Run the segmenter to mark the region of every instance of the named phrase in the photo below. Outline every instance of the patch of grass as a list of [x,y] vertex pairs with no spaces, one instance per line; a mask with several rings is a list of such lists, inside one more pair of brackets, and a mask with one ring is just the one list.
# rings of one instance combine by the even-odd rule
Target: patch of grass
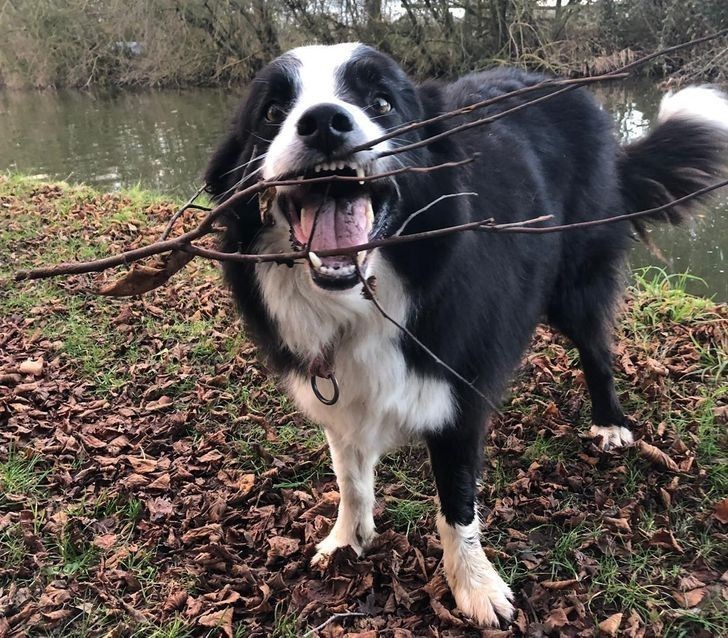
[[511,467],[498,456],[496,456],[491,459],[492,468],[486,474],[485,479],[492,489],[492,494],[493,498],[499,498],[505,496],[506,490],[512,483],[516,474],[515,470]]
[[193,634],[193,630],[185,620],[177,616],[158,624],[148,624],[139,626],[129,638],[190,638]]
[[661,564],[662,559],[660,552],[646,549],[632,551],[627,557],[616,558],[610,551],[600,556],[597,563],[597,568],[590,581],[591,596],[590,605],[598,603],[600,607],[627,611],[634,610],[644,618],[652,618],[657,609],[673,606],[673,602],[668,596],[667,588],[654,582],[653,566]]
[[49,638],[93,638],[114,635],[114,627],[119,625],[121,620],[117,612],[111,610],[92,599],[77,599],[75,603],[80,611],[74,615],[63,625],[52,631],[30,634],[34,636],[41,636]]
[[692,638],[697,635],[720,636],[728,636],[728,606],[724,600],[710,602],[703,606],[698,613],[691,610],[682,610],[678,617],[668,620],[663,630],[663,635],[673,638]]
[[[230,439],[237,452],[242,470],[256,473],[261,473],[270,468],[263,455],[267,454],[274,457],[292,454],[299,454],[318,449],[326,441],[321,429],[310,424],[300,426],[293,423],[286,423],[271,430],[272,436],[259,424],[254,423],[232,428],[230,432]],[[274,484],[275,488],[297,488],[316,480],[327,470],[325,462],[314,464],[304,464],[299,471],[294,472],[293,476],[288,475],[287,480]],[[229,405],[230,411],[236,407],[239,412],[241,404],[233,402]]]
[[112,329],[107,315],[96,313],[90,315],[84,311],[82,301],[72,297],[67,303],[67,314],[56,314],[48,320],[43,331],[49,339],[61,341],[61,350],[80,371],[87,378],[95,384],[97,392],[102,395],[120,388],[130,380],[128,369],[129,361],[120,360],[116,354],[121,336]]
[[3,493],[22,495],[38,496],[43,492],[42,485],[49,470],[42,470],[38,467],[41,459],[37,456],[29,456],[23,454],[11,447],[6,461],[0,463],[0,502],[3,502]]
[[19,524],[14,524],[6,527],[0,530],[0,565],[7,569],[12,569],[20,567],[23,563],[27,550],[23,541],[23,534]]
[[434,503],[430,500],[416,500],[392,497],[386,506],[386,510],[390,517],[396,530],[408,535],[411,530],[421,524],[423,520],[435,513]]
[[552,581],[561,578],[577,578],[579,573],[579,561],[576,554],[582,546],[586,539],[596,533],[593,528],[584,525],[580,525],[572,529],[565,531],[555,526],[551,531],[554,539],[552,548],[547,559],[550,566]]
[[56,542],[56,548],[59,554],[60,564],[51,568],[51,572],[56,574],[73,577],[85,576],[96,563],[98,558],[98,551],[85,539],[74,539],[65,528]]
[[299,631],[298,624],[297,615],[288,611],[284,611],[283,605],[280,603],[275,607],[273,629],[271,634],[271,638],[298,638],[302,635]]
[[658,327],[667,320],[678,323],[689,321],[694,322],[707,312],[714,308],[714,302],[708,299],[687,294],[686,289],[688,281],[706,282],[688,273],[670,274],[658,267],[651,266],[635,270],[633,274],[633,283],[629,290],[637,302],[628,316],[635,326],[653,328]]
[[140,586],[140,590],[143,598],[147,601],[149,593],[157,583],[158,570],[154,563],[155,550],[149,550],[143,549],[129,554],[120,561],[120,565],[135,577]]

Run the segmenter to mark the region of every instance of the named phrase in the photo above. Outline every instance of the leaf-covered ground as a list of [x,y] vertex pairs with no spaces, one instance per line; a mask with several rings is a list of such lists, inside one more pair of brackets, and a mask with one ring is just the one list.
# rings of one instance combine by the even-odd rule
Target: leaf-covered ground
[[174,208],[141,192],[105,196],[85,188],[0,178],[0,636],[128,636],[178,638],[185,636],[492,636],[728,636],[728,447],[726,439],[728,309],[682,293],[679,282],[646,272],[633,290],[621,323],[616,362],[621,397],[635,423],[641,446],[610,454],[601,454],[587,437],[589,409],[576,354],[560,336],[540,328],[487,442],[487,459],[480,494],[486,551],[516,590],[517,618],[507,631],[479,630],[455,611],[441,571],[441,547],[434,531],[433,486],[423,448],[412,447],[386,457],[378,472],[376,521],[381,535],[371,552],[358,560],[349,549],[338,552],[324,571],[307,566],[315,545],[331,525],[339,497],[322,435],[277,391],[240,329],[214,266],[197,260],[164,288],[140,299],[115,300],[93,296],[91,277],[17,284],[7,281],[11,271],[28,265],[95,256],[157,236]]

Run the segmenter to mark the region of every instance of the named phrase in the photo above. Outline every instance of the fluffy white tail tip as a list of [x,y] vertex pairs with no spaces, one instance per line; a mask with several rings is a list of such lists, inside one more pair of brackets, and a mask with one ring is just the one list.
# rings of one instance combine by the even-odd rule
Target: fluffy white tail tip
[[724,129],[728,132],[728,96],[719,90],[708,86],[691,86],[674,93],[670,92],[663,97],[659,109],[658,122],[664,122],[674,118],[684,119],[699,120]]

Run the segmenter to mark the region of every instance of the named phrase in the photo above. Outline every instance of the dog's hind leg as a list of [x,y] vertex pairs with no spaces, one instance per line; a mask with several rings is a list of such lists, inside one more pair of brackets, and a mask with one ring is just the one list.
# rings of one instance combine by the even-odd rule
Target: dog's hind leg
[[480,525],[475,498],[476,490],[476,480],[481,470],[483,425],[469,424],[461,429],[451,428],[426,437],[438,491],[440,510],[437,517],[437,525],[443,548],[443,560],[445,575],[459,609],[479,623],[493,626],[511,619],[515,610],[512,604],[513,595],[510,589],[487,558],[480,543]]
[[604,450],[633,444],[634,439],[616,393],[612,365],[613,360],[611,332],[614,328],[614,317],[621,285],[621,274],[611,264],[605,263],[602,274],[591,264],[586,268],[588,281],[569,289],[567,294],[562,290],[549,309],[549,321],[572,341],[578,350],[592,404],[592,425],[590,433]]
[[311,562],[314,566],[328,557],[335,549],[349,545],[359,554],[366,550],[376,535],[373,516],[374,498],[374,469],[380,454],[372,449],[356,447],[346,443],[331,432],[326,432],[330,449],[335,473],[340,493],[340,500],[337,519],[328,536],[317,545],[317,551]]

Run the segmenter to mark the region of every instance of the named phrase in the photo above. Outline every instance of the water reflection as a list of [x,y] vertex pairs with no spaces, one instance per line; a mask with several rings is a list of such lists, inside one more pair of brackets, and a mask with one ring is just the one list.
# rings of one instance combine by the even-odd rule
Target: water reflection
[[214,91],[191,91],[187,92],[127,92],[114,95],[96,96],[86,93],[66,92],[50,93],[0,93],[0,119],[3,123],[3,135],[0,139],[0,168],[57,179],[81,181],[107,190],[137,184],[162,192],[183,195],[193,190],[211,150],[227,121],[238,92]]
[[[50,92],[38,93],[0,92],[0,118],[3,134],[0,138],[0,168],[48,178],[84,182],[102,189],[115,189],[136,184],[179,197],[192,194],[211,151],[226,125],[242,90],[196,90],[180,92],[139,91],[106,95],[72,92]],[[655,242],[671,262],[666,266],[640,246],[634,253],[632,265],[660,265],[674,272],[688,271],[708,281],[708,287],[693,282],[693,292],[728,300],[725,247],[728,234],[728,196],[724,194],[703,216],[684,229],[660,228],[654,231]],[[661,92],[650,82],[615,83],[596,88],[599,99],[615,118],[622,139],[634,139],[646,130],[658,109]]]

